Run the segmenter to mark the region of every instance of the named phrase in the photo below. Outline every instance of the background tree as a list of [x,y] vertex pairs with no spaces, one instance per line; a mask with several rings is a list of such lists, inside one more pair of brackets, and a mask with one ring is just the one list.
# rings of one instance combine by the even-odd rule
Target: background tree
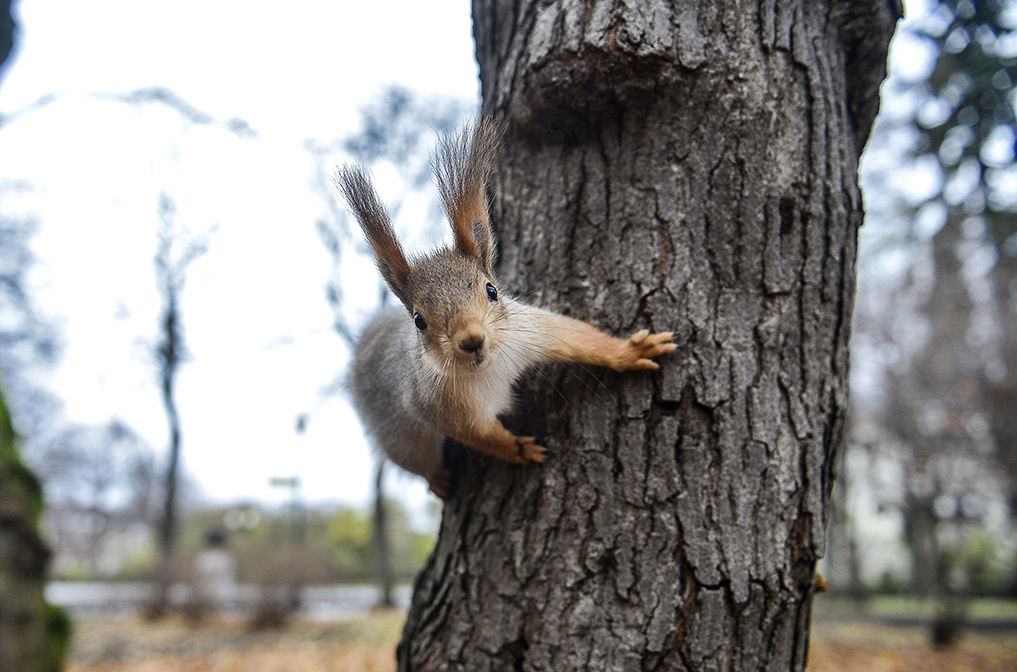
[[28,212],[20,212],[11,205],[19,196],[33,192],[33,185],[23,181],[0,180],[0,203],[4,212],[0,217],[0,368],[9,397],[8,402],[13,408],[22,431],[33,437],[51,426],[60,404],[33,383],[25,373],[33,364],[45,366],[54,360],[59,350],[59,344],[51,325],[41,319],[26,292],[26,277],[34,260],[30,247],[30,241],[37,228],[36,218]]
[[[917,444],[952,440],[951,453],[994,455],[1002,475],[1008,475],[1012,510],[1017,498],[1017,425],[1013,411],[1017,406],[1017,196],[1012,187],[1017,131],[1013,97],[1017,55],[1007,44],[1015,36],[1014,3],[1006,0],[979,2],[945,0],[939,4],[918,33],[937,53],[928,79],[907,83],[917,99],[911,122],[916,134],[913,160],[930,165],[937,174],[938,189],[916,206],[911,226],[920,227],[930,219],[940,226],[926,243],[928,252],[919,259],[932,262],[929,277],[912,279],[928,332],[922,351],[909,363],[914,373],[905,418],[937,417],[909,435]],[[991,436],[992,446],[986,451],[979,447]],[[924,238],[917,230],[914,239]]]
[[207,251],[206,237],[195,237],[180,229],[177,223],[174,203],[168,195],[162,194],[159,205],[161,224],[155,262],[157,283],[162,299],[160,318],[161,339],[156,348],[162,398],[169,430],[169,452],[163,483],[163,500],[157,535],[161,566],[156,597],[151,609],[151,616],[161,615],[166,610],[178,529],[178,504],[177,497],[180,478],[181,426],[175,395],[175,385],[179,367],[186,356],[180,307],[180,297],[185,283],[187,270],[191,263]]
[[[19,389],[32,387],[29,383],[16,376],[18,367],[12,366],[14,362],[32,361],[47,362],[53,358],[58,348],[56,339],[50,327],[39,318],[24,291],[26,274],[32,262],[29,241],[35,229],[34,221],[29,217],[15,217],[0,216],[0,363],[8,380],[8,385],[16,385]],[[30,189],[29,185],[0,182],[0,198],[6,199],[13,193]],[[35,402],[25,404],[31,408],[52,410],[52,404]],[[26,391],[26,396],[32,397],[32,393]]]
[[[63,612],[48,605],[42,595],[49,552],[38,533],[38,522],[42,507],[42,495],[40,486],[34,475],[21,461],[11,417],[3,393],[0,389],[0,669],[28,672],[56,672],[61,669],[69,639],[69,622]],[[15,28],[9,0],[4,0],[0,5],[0,75],[13,46]],[[8,316],[17,305],[7,300],[12,296],[22,299],[20,307],[26,306],[18,282],[11,283],[10,266],[4,265],[5,273],[0,276],[0,315]],[[0,248],[6,256],[12,249],[3,243]],[[0,374],[0,383],[5,383],[4,376]],[[7,242],[5,234],[0,240]]]
[[506,423],[518,433],[541,436],[551,455],[543,467],[517,469],[468,452],[462,465],[458,495],[445,506],[438,546],[418,581],[399,652],[400,669],[803,669],[806,660],[815,561],[823,552],[832,477],[843,434],[856,234],[862,215],[856,165],[875,114],[887,47],[901,7],[895,2],[702,2],[638,5],[563,0],[549,3],[475,1],[472,12],[486,113],[508,124],[504,150],[495,178],[492,217],[499,232],[501,282],[508,289],[621,334],[643,327],[674,330],[681,349],[653,376],[555,370],[525,389],[519,415]]
[[30,672],[56,672],[61,669],[70,635],[69,622],[63,612],[47,604],[42,594],[50,552],[38,533],[38,523],[42,508],[42,494],[40,485],[30,470],[22,464],[17,450],[15,434],[4,398],[0,393],[0,669]]
[[962,595],[984,574],[984,547],[972,537],[993,504],[1008,497],[1011,520],[1014,512],[1017,437],[1013,410],[1017,405],[1017,242],[1014,151],[1017,140],[1014,106],[1014,2],[1006,0],[979,2],[941,0],[925,16],[912,18],[915,28],[905,35],[911,51],[925,57],[928,67],[892,77],[885,93],[891,103],[875,131],[867,193],[874,209],[868,269],[861,290],[858,347],[872,364],[867,374],[879,391],[855,395],[855,414],[869,435],[860,441],[900,465],[900,478],[880,489],[884,503],[900,510],[911,563],[911,590],[918,595],[938,597],[943,603],[935,637],[950,638],[945,625],[961,616]]
[[[121,421],[114,419],[104,425],[93,426],[75,425],[64,428],[33,449],[32,461],[40,474],[45,474],[48,506],[45,519],[48,538],[53,545],[57,558],[58,571],[83,571],[92,576],[100,576],[120,568],[106,565],[103,548],[111,532],[125,533],[137,525],[147,530],[153,518],[156,491],[155,466],[151,449],[143,439]],[[84,563],[76,567],[61,563],[60,559]]]

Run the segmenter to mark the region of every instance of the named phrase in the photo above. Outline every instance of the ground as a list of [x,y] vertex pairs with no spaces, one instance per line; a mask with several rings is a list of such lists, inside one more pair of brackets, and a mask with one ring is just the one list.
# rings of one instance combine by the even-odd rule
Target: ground
[[878,622],[820,622],[813,625],[808,672],[1014,672],[1017,668],[1017,631],[967,632],[957,644],[949,648],[937,649],[929,645],[929,628],[913,626],[890,627]]
[[[326,672],[330,671],[385,672],[395,669],[394,653],[404,615],[401,611],[380,611],[360,620],[341,623],[296,622],[283,629],[253,632],[241,622],[222,619],[209,620],[198,627],[176,618],[153,624],[134,618],[115,620],[78,620],[68,672]],[[966,634],[956,646],[938,651],[928,644],[928,629],[915,626],[887,627],[885,622],[823,619],[814,624],[808,672],[883,672],[942,671],[1013,672],[1017,667],[1017,633],[1011,629]]]
[[76,622],[70,662],[66,672],[311,672],[341,671],[387,672],[395,668],[395,646],[405,617],[401,611],[374,612],[365,619],[341,623],[295,622],[282,629],[253,631],[241,620],[212,619],[197,625],[175,617],[151,624],[139,618],[115,620],[81,620]]

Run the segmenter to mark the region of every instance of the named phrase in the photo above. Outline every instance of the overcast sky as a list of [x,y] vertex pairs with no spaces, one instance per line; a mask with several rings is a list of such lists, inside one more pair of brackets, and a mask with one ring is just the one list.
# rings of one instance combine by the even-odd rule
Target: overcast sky
[[[157,339],[158,300],[153,264],[160,193],[174,198],[179,223],[196,233],[208,232],[209,251],[190,268],[181,306],[190,356],[178,379],[185,470],[208,498],[220,501],[283,499],[267,483],[272,476],[299,476],[307,500],[364,503],[369,498],[373,459],[347,403],[336,398],[319,407],[322,389],[336,379],[346,365],[343,343],[332,333],[324,289],[332,267],[314,225],[329,207],[311,186],[322,170],[305,151],[306,140],[326,143],[356,132],[361,108],[393,83],[426,95],[475,102],[479,91],[468,1],[377,0],[373,2],[176,2],[25,0],[15,5],[18,47],[0,83],[0,182],[18,181],[22,188],[0,192],[0,215],[33,218],[39,225],[31,246],[38,258],[28,280],[34,305],[58,330],[63,346],[58,363],[39,379],[62,404],[66,422],[103,424],[116,416],[141,433],[162,457],[167,434],[150,350]],[[162,86],[217,122],[197,125],[164,104],[129,105],[115,99],[116,94]],[[921,44],[908,36],[894,43],[891,61],[898,74],[919,75],[929,66]],[[401,476],[392,490],[418,504],[428,498],[420,480]],[[369,304],[377,291],[374,282],[356,282],[345,288],[348,300]],[[382,170],[377,176],[385,200],[399,199],[398,182]],[[229,119],[243,119],[257,135],[243,138],[222,126]],[[295,432],[296,416],[317,409],[304,435]],[[872,224],[863,228],[861,268],[865,269],[866,239],[880,233]],[[923,15],[927,1],[913,0],[908,12]],[[408,236],[416,233],[412,223],[396,222]],[[45,96],[57,96],[46,106],[32,107]],[[376,277],[366,262],[358,271]]]
[[[327,207],[312,187],[317,168],[303,146],[308,138],[324,143],[357,131],[358,111],[389,84],[401,84],[419,92],[470,101],[479,95],[468,1],[424,3],[413,0],[362,2],[174,2],[23,0],[14,7],[19,29],[16,52],[0,82],[0,113],[6,117],[52,94],[55,101],[9,120],[0,129],[0,181],[17,180],[26,188],[0,194],[0,210],[6,216],[31,217],[39,224],[31,246],[38,259],[28,279],[34,306],[57,327],[63,347],[58,362],[40,380],[62,403],[66,421],[100,425],[117,416],[139,432],[163,455],[167,434],[150,351],[157,338],[158,299],[153,264],[160,193],[175,199],[178,222],[197,234],[208,230],[209,252],[192,264],[183,294],[182,311],[190,358],[179,374],[179,402],[183,428],[183,465],[205,495],[215,500],[282,499],[268,484],[269,477],[297,475],[306,499],[365,503],[370,493],[372,458],[346,402],[334,399],[317,410],[305,434],[295,432],[295,417],[318,406],[321,389],[335,379],[346,363],[342,343],[329,329],[331,314],[323,292],[332,266],[314,226]],[[193,124],[165,104],[129,105],[105,95],[162,86],[216,120],[243,119],[257,135],[242,138],[218,125]],[[412,478],[398,479],[398,491],[416,502],[425,499],[425,487]]]

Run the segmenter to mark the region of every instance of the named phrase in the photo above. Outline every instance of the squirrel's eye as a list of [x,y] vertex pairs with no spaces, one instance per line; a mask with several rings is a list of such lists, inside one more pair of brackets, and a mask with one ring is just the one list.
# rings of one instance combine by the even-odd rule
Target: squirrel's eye
[[427,329],[427,324],[424,318],[419,312],[414,312],[413,317],[414,323],[418,330],[423,331]]
[[487,295],[490,301],[497,301],[498,297],[498,293],[496,288],[490,283],[486,283],[486,289]]

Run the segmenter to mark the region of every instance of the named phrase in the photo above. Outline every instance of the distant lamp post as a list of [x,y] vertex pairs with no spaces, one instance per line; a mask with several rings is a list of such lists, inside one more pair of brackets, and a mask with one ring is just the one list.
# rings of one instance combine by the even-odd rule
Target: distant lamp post
[[272,477],[269,481],[269,485],[275,487],[282,487],[289,488],[293,491],[299,490],[300,482],[299,476],[291,476],[289,477]]
[[300,503],[300,487],[301,483],[299,477],[295,476],[287,477],[273,477],[269,479],[269,485],[273,487],[284,488],[288,488],[290,492],[290,526],[293,544],[297,544],[303,541],[303,528]]

